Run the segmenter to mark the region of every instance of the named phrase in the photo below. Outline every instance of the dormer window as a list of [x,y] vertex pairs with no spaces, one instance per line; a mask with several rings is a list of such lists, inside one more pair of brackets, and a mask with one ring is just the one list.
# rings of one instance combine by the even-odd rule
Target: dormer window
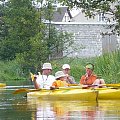
[[101,22],[105,21],[105,17],[104,13],[99,13],[98,17],[98,21]]

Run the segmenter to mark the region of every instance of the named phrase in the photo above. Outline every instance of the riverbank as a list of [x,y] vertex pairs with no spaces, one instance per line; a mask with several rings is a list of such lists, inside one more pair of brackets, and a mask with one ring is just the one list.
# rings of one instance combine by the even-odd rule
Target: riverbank
[[[117,52],[102,55],[102,56],[97,57],[93,58],[87,58],[83,59],[79,58],[67,58],[51,61],[53,68],[52,74],[54,75],[55,72],[62,69],[62,65],[66,63],[70,65],[71,67],[71,75],[74,76],[75,80],[79,83],[79,81],[82,75],[85,74],[85,67],[86,63],[90,62],[94,64],[95,66],[94,72],[105,80],[106,83],[119,83],[120,81],[120,61],[120,51],[115,51]],[[0,82],[4,82],[8,84],[20,84],[24,83],[28,84],[32,84],[29,73],[31,72],[29,68],[26,73],[21,68],[20,64],[19,64],[15,61],[10,61],[4,62],[6,61],[0,61]],[[36,74],[37,72],[32,70],[33,74]]]

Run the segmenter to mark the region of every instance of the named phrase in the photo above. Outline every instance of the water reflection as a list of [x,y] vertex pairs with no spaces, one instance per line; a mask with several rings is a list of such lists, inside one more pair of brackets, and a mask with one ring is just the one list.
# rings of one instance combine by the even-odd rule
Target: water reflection
[[[31,108],[35,110],[36,111],[32,112],[32,116],[34,119],[32,120],[41,120],[42,118],[47,119],[55,119],[60,120],[58,119],[67,120],[72,120],[72,119],[76,120],[80,119],[89,120],[93,120],[112,119],[120,119],[120,101],[117,100],[117,101],[104,100],[96,102],[80,101],[41,101],[37,99],[38,100],[32,99],[28,100],[28,106],[30,110]],[[117,107],[114,106],[118,105],[117,106]]]
[[[79,116],[82,116],[79,114],[84,114],[84,111],[88,111],[89,115],[93,117],[95,113],[96,105],[96,103],[81,102],[79,101],[45,101],[35,100],[31,99],[33,100],[28,100],[28,106],[30,107],[32,106],[35,110],[36,108],[36,114],[35,112],[36,117],[34,117],[38,120],[41,118],[45,118],[48,119],[46,118],[57,119],[64,119],[66,120],[70,118],[75,118],[73,119],[77,118],[77,120]],[[80,112],[83,111],[83,113]]]

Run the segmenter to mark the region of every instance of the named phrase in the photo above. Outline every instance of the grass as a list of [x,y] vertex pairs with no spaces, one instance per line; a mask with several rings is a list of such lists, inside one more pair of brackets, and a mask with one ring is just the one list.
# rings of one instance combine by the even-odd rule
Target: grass
[[1,65],[0,70],[0,81],[4,81],[19,80],[25,80],[25,77],[22,76],[22,70],[21,72],[20,67],[16,61],[0,61],[0,67]]
[[120,78],[119,80],[120,76],[120,51],[117,51],[113,52],[109,54],[105,54],[102,56],[96,58],[96,63],[95,61],[96,68],[95,70],[98,75],[99,73],[102,74],[103,78],[104,77],[105,80],[106,78],[106,82],[111,83],[116,83],[120,82]]

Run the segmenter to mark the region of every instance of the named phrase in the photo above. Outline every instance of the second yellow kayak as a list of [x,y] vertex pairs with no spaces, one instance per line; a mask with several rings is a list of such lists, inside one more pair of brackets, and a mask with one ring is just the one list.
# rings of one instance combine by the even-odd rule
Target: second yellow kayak
[[113,100],[120,99],[120,89],[104,88],[103,89],[101,88],[99,89],[98,90],[98,100]]

